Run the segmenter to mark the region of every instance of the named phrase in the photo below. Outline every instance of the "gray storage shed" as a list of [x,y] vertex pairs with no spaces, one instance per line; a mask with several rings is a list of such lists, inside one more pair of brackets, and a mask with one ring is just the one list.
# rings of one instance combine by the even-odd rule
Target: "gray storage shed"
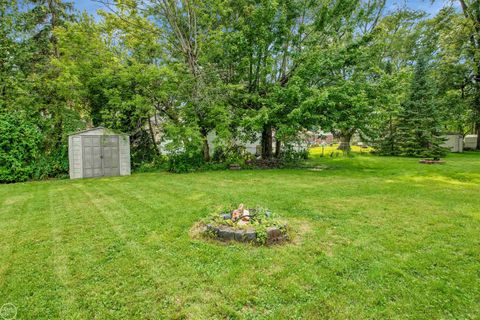
[[442,146],[448,148],[450,152],[463,152],[463,135],[454,133],[450,133],[445,136],[445,140]]
[[69,173],[71,179],[107,176],[130,175],[130,144],[128,135],[116,133],[103,127],[97,127],[69,135]]
[[477,135],[471,134],[470,135],[466,135],[464,139],[464,145],[465,149],[472,150],[476,150],[477,148]]

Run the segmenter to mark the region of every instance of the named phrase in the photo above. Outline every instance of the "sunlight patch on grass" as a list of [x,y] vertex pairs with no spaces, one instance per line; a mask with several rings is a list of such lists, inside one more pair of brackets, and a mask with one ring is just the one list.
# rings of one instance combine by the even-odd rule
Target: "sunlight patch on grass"
[[[333,144],[323,147],[314,147],[309,149],[309,152],[310,156],[317,157],[321,156],[322,154],[325,156],[329,156],[332,154],[339,156],[337,155],[344,155],[344,151],[338,150],[338,144]],[[351,152],[363,154],[367,154],[374,150],[370,147],[364,148],[359,146],[353,145],[351,147]]]
[[457,179],[447,177],[438,175],[436,176],[415,176],[403,177],[402,180],[413,181],[417,183],[421,183],[423,185],[427,184],[428,185],[435,185],[435,183],[447,184],[449,185],[462,187],[463,186],[477,186],[478,184],[470,182],[461,181]]
[[10,196],[3,201],[2,206],[10,206],[17,205],[22,202],[27,201],[33,196],[30,194],[24,194],[22,195]]

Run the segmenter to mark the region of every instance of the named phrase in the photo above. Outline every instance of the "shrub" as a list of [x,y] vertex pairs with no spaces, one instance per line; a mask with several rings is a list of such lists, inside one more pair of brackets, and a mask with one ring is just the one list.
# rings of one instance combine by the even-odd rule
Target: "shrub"
[[291,146],[287,146],[282,150],[280,154],[280,158],[282,165],[288,166],[291,165],[296,165],[308,159],[309,154],[307,149],[300,150],[296,150],[292,147]]
[[0,182],[11,182],[24,181],[33,177],[36,166],[36,161],[40,158],[39,147],[41,140],[41,135],[37,127],[32,123],[27,120],[13,114],[0,114]]
[[205,163],[202,154],[199,152],[184,152],[180,153],[175,153],[170,155],[168,159],[168,171],[176,173],[182,173],[191,172],[200,169]]
[[35,164],[32,179],[45,179],[51,177],[64,178],[68,177],[68,150],[61,150],[68,147],[66,146],[58,150],[54,153],[49,155],[43,155],[39,157]]
[[254,156],[247,152],[245,147],[243,146],[234,145],[229,147],[224,146],[220,146],[216,147],[214,153],[213,157],[213,161],[225,164],[227,166],[231,164],[237,164],[241,165],[245,163],[245,161],[250,159]]
[[135,168],[135,172],[152,172],[157,171],[163,169],[167,169],[168,163],[168,156],[159,155],[155,157],[154,157],[152,161],[139,164],[138,167]]

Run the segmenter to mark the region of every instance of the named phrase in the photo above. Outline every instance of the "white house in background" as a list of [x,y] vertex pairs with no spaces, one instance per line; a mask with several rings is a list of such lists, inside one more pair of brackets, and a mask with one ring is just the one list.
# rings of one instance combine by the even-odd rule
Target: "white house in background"
[[467,149],[472,150],[476,150],[477,144],[477,135],[476,135],[470,134],[472,135],[466,135],[464,139],[464,148]]
[[[165,138],[162,129],[165,121],[160,115],[155,115],[150,118],[151,128],[147,125],[144,129],[151,130],[160,153],[163,154],[170,154],[167,145],[173,141]],[[233,138],[233,144],[244,147],[246,152],[256,156],[261,156],[261,134],[259,134],[252,140],[248,141],[244,141],[238,138]],[[304,137],[292,145],[293,149],[297,151],[308,149],[308,145],[307,136],[302,133]],[[215,132],[212,131],[208,134],[207,139],[209,146],[210,156],[213,156],[215,149],[215,140],[217,137]],[[272,140],[272,151],[276,152],[276,146],[275,133]]]
[[457,134],[451,133],[453,134],[447,134],[445,137],[446,139],[442,146],[449,149],[452,152],[463,152],[463,137],[461,134]]
[[[245,146],[245,151],[253,155],[257,155],[261,153],[261,143],[260,139],[250,142],[243,142],[235,139],[235,144],[241,146]],[[215,149],[215,142],[216,136],[215,132],[210,132],[207,137],[208,145],[209,143],[209,148],[210,156],[213,156]],[[162,137],[162,139],[158,145],[159,149],[162,154],[169,154],[170,152],[168,149],[167,145],[173,141]],[[273,150],[275,151],[275,145],[276,144],[272,143]]]
[[334,138],[333,133],[329,132],[325,132],[322,130],[318,130],[316,131],[306,131],[305,135],[308,145],[317,145],[326,144],[330,145],[334,143]]
[[[260,139],[252,142],[243,142],[235,139],[235,144],[240,146],[244,146],[246,151],[247,152],[254,155],[261,153],[261,144]],[[167,139],[160,135],[160,142],[157,141],[157,143],[160,153],[166,155],[171,154],[167,146],[173,141],[168,139]],[[215,142],[216,136],[215,132],[210,132],[207,137],[208,145],[209,143],[209,148],[210,156],[213,156],[215,149]],[[273,150],[275,151],[275,145],[276,144],[272,143]],[[181,149],[177,151],[182,151]]]
[[[254,140],[247,141],[243,141],[239,139],[235,138],[233,142],[235,145],[244,147],[246,152],[256,156],[260,156],[262,151],[261,148],[261,135],[260,133],[256,135]],[[289,145],[293,150],[298,151],[302,151],[308,149],[309,144],[305,133],[299,133],[300,138],[295,142],[291,142]],[[215,139],[216,137],[215,132],[211,132],[208,137],[209,146],[211,155],[213,155],[214,150],[215,146]],[[276,142],[275,133],[274,131],[272,141],[272,152],[275,153],[276,151]],[[282,145],[281,151],[286,147]]]
[[[239,139],[234,139],[233,143],[238,146],[243,146],[245,149],[245,151],[255,156],[261,156],[261,137],[259,133],[255,140],[249,141],[243,141]],[[215,149],[215,140],[217,136],[214,131],[213,131],[208,134],[207,139],[209,146],[210,157],[214,155]],[[292,144],[293,150],[300,151],[308,149],[308,141],[302,141]],[[167,146],[172,140],[164,139],[159,143],[159,149],[162,154],[169,154]],[[276,148],[276,141],[274,136],[272,142],[272,150],[275,154]]]

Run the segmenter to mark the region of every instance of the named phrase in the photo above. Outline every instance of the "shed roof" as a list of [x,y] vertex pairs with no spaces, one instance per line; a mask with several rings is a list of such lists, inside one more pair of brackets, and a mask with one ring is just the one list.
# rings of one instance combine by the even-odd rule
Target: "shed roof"
[[457,135],[464,136],[460,133],[458,132],[447,132],[444,134],[448,136],[449,135]]
[[73,133],[69,134],[69,136],[82,134],[88,132],[98,130],[103,130],[110,134],[127,135],[127,134],[114,131],[114,130],[109,129],[102,126],[98,126],[98,127],[91,128],[89,129],[83,130]]

